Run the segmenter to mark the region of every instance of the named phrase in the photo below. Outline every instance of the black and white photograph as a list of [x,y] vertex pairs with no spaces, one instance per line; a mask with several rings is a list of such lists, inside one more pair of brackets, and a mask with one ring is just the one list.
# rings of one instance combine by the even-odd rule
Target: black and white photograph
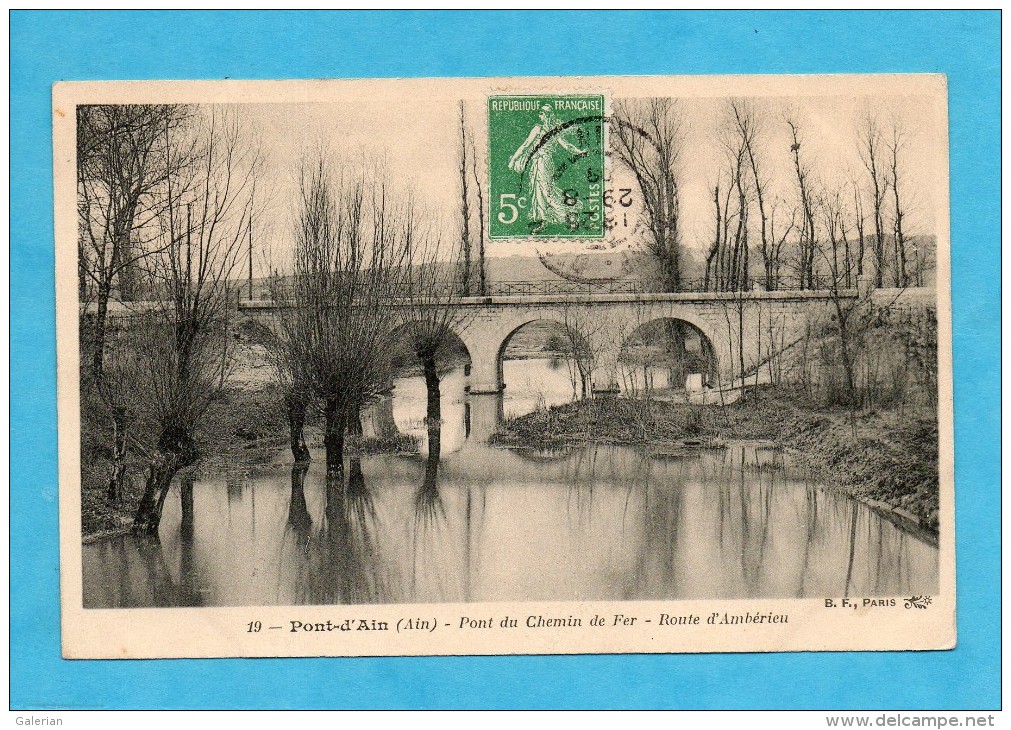
[[948,648],[955,642],[948,211],[947,90],[942,76],[615,77],[248,82],[59,83],[54,89],[60,406],[60,486],[65,657],[360,655],[814,650]]

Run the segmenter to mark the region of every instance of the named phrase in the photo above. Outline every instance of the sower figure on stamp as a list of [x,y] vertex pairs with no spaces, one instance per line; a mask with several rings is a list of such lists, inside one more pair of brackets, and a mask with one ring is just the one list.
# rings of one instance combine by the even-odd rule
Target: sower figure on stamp
[[546,223],[563,223],[568,220],[567,216],[572,213],[579,214],[578,201],[573,201],[573,205],[567,205],[562,192],[555,184],[554,153],[557,145],[575,156],[585,155],[586,151],[579,148],[566,140],[561,132],[557,131],[558,121],[549,104],[541,106],[538,123],[534,126],[525,140],[508,161],[508,168],[522,175],[524,169],[528,170],[530,197],[528,219],[542,227]]

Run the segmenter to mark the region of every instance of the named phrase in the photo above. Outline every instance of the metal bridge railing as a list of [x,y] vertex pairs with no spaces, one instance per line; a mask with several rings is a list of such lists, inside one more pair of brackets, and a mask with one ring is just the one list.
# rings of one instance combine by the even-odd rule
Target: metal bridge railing
[[582,282],[542,280],[543,281],[498,281],[488,282],[486,287],[487,295],[492,296],[550,295],[555,294],[632,294],[645,293],[647,289],[643,282],[632,280],[617,280]]
[[[466,294],[473,297],[488,296],[526,296],[580,294],[588,295],[603,294],[643,294],[664,293],[661,288],[639,280],[618,279],[581,282],[562,280],[494,280],[486,282],[483,292],[477,282],[473,282]],[[792,278],[781,280],[775,288],[778,291],[796,291],[801,290],[828,291],[832,289],[832,278],[827,276],[816,276],[812,281],[803,283]],[[691,279],[682,282],[679,292],[687,293],[712,292],[727,292],[727,290],[715,287],[711,281],[708,289],[704,279]],[[271,300],[271,293],[267,287],[255,287],[251,297],[244,285],[236,291],[236,299],[244,301]],[[464,296],[462,282],[448,280],[439,284],[440,291],[431,293],[438,296]],[[762,280],[755,278],[749,290],[765,290]]]

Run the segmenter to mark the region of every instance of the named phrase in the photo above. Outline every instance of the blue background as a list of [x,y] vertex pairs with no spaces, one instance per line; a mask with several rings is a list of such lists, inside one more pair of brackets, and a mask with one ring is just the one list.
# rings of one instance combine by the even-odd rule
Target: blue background
[[[999,176],[1000,12],[813,12],[621,14],[435,13],[36,13],[11,13],[11,620],[11,708],[573,707],[946,709],[999,707],[1000,512],[999,507]],[[622,74],[822,73],[937,72],[948,74],[950,99],[959,648],[951,652],[751,655],[243,660],[63,661],[59,647],[57,477],[50,84],[63,79],[261,78]]]

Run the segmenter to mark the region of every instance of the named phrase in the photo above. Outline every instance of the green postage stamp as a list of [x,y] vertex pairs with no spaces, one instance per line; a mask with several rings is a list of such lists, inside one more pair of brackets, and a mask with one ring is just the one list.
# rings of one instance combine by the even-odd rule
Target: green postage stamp
[[540,96],[495,96],[488,99],[489,141],[490,237],[496,239],[529,239],[552,238],[603,239],[605,231],[603,207],[604,155],[604,95],[544,95]]

